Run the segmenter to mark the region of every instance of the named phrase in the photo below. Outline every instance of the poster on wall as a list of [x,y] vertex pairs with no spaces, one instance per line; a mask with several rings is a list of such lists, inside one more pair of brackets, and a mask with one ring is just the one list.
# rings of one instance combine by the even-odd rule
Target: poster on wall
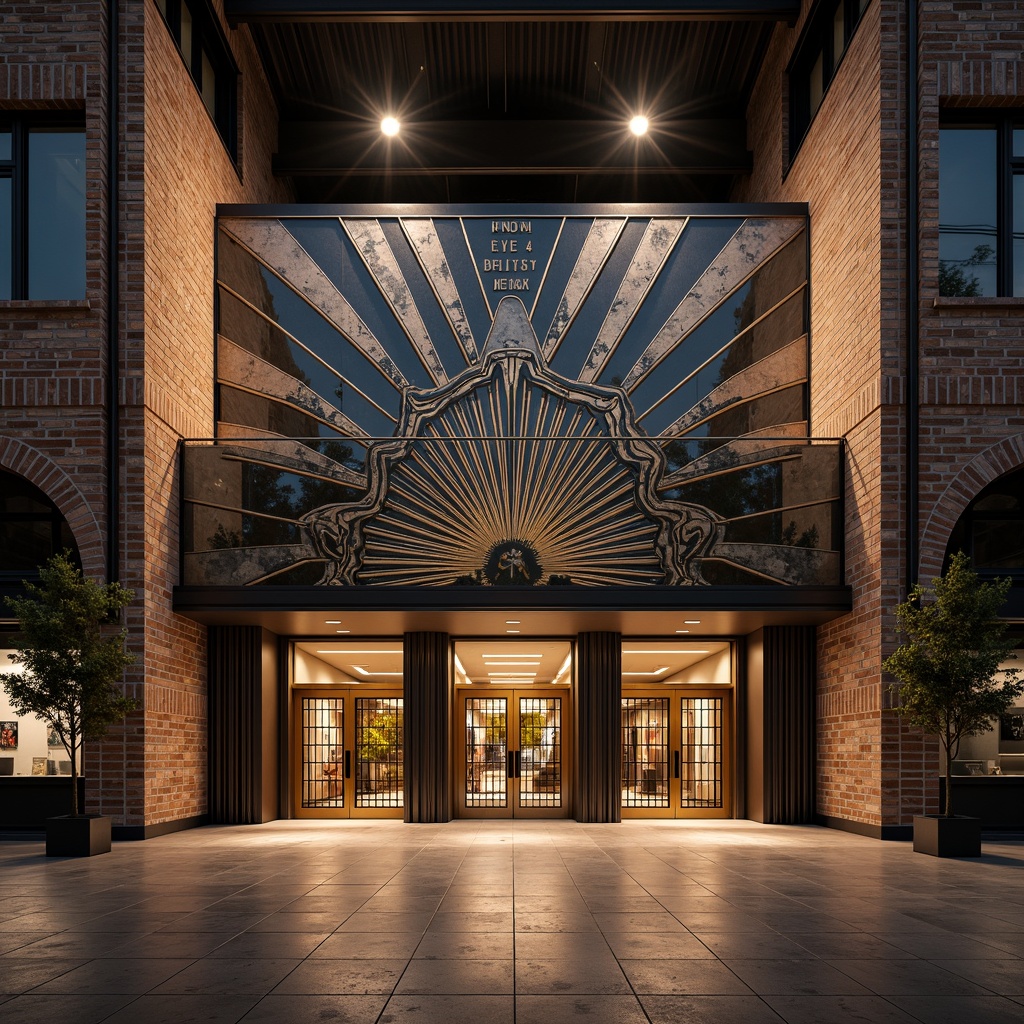
[[999,753],[1024,753],[1024,709],[1016,708],[1007,713],[1000,716]]
[[0,723],[0,750],[16,750],[18,746],[18,721],[4,721]]

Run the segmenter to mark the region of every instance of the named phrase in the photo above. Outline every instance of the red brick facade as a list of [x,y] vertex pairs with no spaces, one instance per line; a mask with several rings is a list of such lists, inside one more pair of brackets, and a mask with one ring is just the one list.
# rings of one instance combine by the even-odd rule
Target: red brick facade
[[[789,159],[786,69],[811,5],[796,25],[776,27],[747,114],[754,170],[732,197],[739,202],[807,202],[811,226],[811,435],[846,439],[846,578],[853,590],[853,611],[818,630],[818,814],[870,830],[908,823],[912,814],[935,809],[937,757],[934,745],[907,731],[889,711],[882,660],[894,645],[892,610],[906,590],[907,303],[917,301],[920,319],[920,562],[910,572],[928,579],[939,571],[950,530],[975,494],[998,476],[1024,464],[1024,300],[938,298],[938,124],[943,106],[1024,106],[1024,22],[1018,4],[940,0],[920,4],[919,131],[920,293],[907,292],[906,3],[872,0],[800,148]],[[205,815],[207,756],[205,628],[170,610],[179,559],[176,445],[181,438],[210,436],[214,429],[214,214],[216,203],[288,202],[289,187],[270,173],[276,138],[276,108],[248,30],[224,28],[241,74],[238,160],[230,159],[152,0],[120,4],[119,303],[121,530],[116,544],[121,580],[138,594],[129,614],[131,644],[138,657],[129,684],[144,706],[91,757],[90,807],[128,825],[157,825]],[[82,110],[87,134],[88,295],[84,303],[1,301],[0,467],[25,476],[49,495],[71,523],[89,576],[106,573],[107,241],[107,3],[22,4],[15,1],[0,18],[0,109]]]

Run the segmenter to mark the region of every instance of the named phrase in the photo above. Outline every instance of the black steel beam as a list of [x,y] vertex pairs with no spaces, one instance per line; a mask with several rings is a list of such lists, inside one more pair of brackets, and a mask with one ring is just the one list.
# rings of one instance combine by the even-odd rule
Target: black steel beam
[[615,0],[488,0],[398,0],[393,4],[374,3],[369,0],[303,0],[293,3],[283,0],[225,0],[225,13],[230,23],[319,21],[332,22],[353,21],[370,22],[416,20],[455,21],[525,20],[529,21],[632,20],[773,21],[794,22],[800,11],[800,0],[647,0],[643,3],[630,4]]
[[658,123],[644,139],[634,139],[623,125],[600,122],[568,121],[527,121],[431,122],[404,126],[398,139],[385,140],[377,125],[346,122],[284,122],[279,129],[279,152],[274,157],[274,174],[290,176],[318,175],[507,174],[593,174],[624,173],[745,174],[752,170],[752,157],[745,145],[746,124],[740,119],[697,119]]

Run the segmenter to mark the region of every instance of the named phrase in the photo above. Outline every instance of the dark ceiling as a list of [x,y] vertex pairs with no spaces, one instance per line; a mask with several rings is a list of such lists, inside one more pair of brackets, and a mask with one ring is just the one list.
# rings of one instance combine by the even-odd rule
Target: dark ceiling
[[[745,111],[767,42],[777,21],[793,19],[799,4],[758,0],[636,5],[560,2],[433,3],[407,0],[401,7],[335,0],[288,3],[265,0],[227,0],[229,21],[249,24],[278,100],[281,125],[275,171],[293,179],[300,202],[630,202],[711,202],[728,200],[735,177],[751,167],[745,136]],[[638,141],[625,126],[634,113],[643,113],[652,121],[649,134]],[[378,126],[384,114],[395,114],[403,125],[398,139],[384,139]]]

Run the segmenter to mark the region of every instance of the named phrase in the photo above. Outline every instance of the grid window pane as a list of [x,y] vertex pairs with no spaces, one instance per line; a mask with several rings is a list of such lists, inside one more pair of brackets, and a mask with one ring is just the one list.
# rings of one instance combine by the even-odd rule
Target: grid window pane
[[507,700],[503,698],[466,698],[466,784],[465,807],[480,807],[503,808],[507,806]]
[[301,739],[302,763],[301,807],[306,808],[344,808],[344,698],[303,697],[301,704]]
[[0,132],[0,160],[5,161],[12,159],[12,132]]
[[561,721],[561,697],[521,697],[519,703],[519,749],[521,758],[519,800],[520,806],[528,808],[561,806],[561,752],[562,748]]
[[85,297],[85,137],[82,131],[50,130],[32,130],[29,134],[28,243],[28,298],[33,299],[68,299]]
[[357,698],[355,703],[356,745],[356,780],[355,805],[359,808],[379,807],[386,808],[399,808],[403,806],[403,698]]
[[622,698],[622,776],[623,780],[622,807],[629,807],[669,808],[669,698]]
[[723,802],[723,698],[692,698],[682,697],[681,702],[681,808],[722,808]]

